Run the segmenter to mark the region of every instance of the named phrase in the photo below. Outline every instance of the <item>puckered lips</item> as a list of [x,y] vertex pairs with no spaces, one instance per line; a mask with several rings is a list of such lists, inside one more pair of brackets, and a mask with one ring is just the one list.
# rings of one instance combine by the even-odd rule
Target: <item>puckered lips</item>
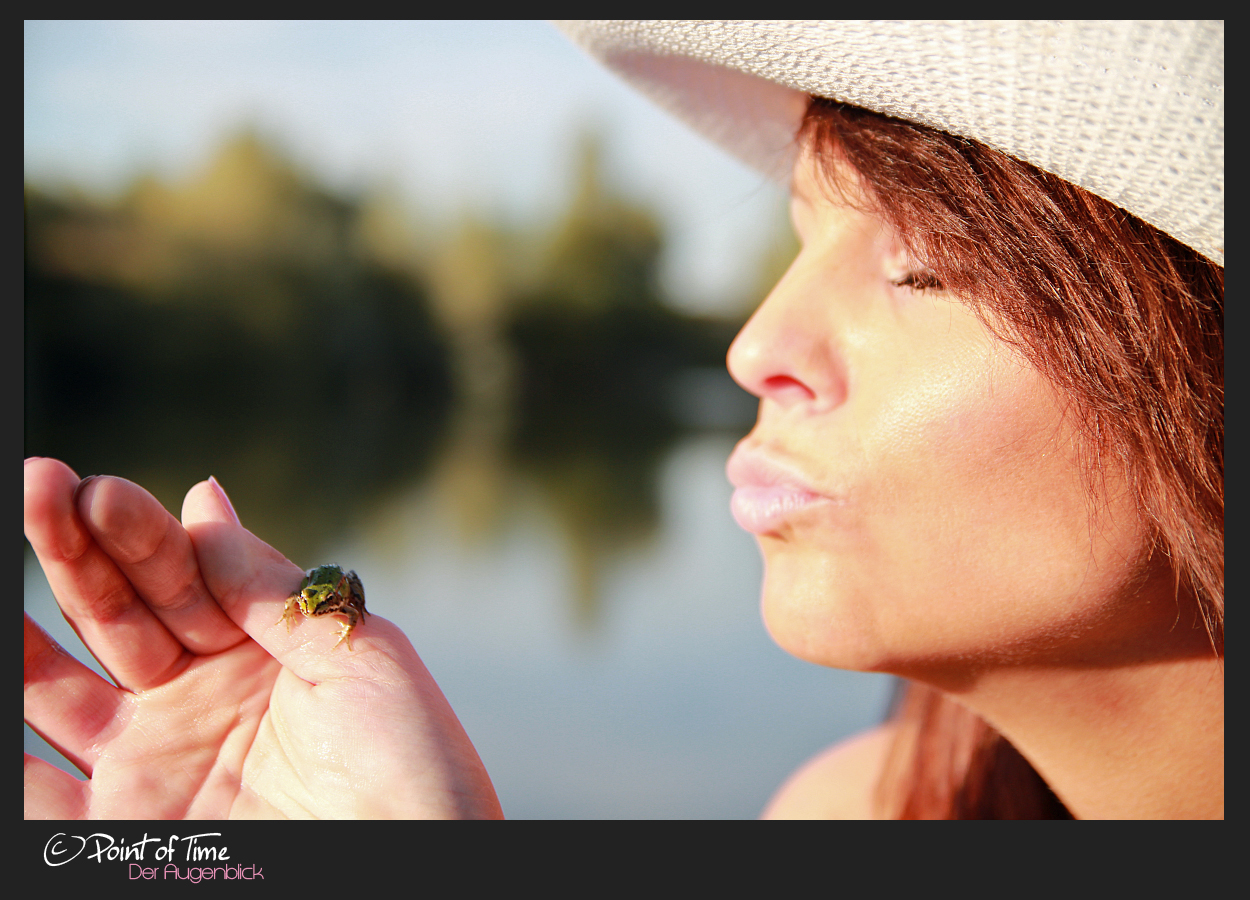
[[795,513],[818,504],[838,502],[836,498],[817,491],[806,476],[795,467],[753,443],[744,441],[736,447],[727,464],[727,476],[735,488],[731,503],[731,509],[736,521],[744,530],[757,535],[774,533]]

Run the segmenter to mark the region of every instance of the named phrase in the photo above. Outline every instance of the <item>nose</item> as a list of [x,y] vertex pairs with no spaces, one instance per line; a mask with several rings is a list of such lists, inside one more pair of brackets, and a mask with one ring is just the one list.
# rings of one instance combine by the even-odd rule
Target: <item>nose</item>
[[839,346],[834,310],[827,297],[822,295],[820,282],[801,266],[802,253],[735,338],[728,352],[727,363],[730,374],[739,385],[763,401],[771,401],[785,408],[806,405],[812,413],[832,409],[845,401],[847,384],[846,359]]

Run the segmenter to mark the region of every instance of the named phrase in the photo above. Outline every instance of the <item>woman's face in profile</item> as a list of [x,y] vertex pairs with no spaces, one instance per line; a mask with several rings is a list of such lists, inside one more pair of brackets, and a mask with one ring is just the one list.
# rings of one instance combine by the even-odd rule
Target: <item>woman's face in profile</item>
[[739,445],[729,464],[735,517],[758,538],[765,559],[764,618],[776,642],[796,655],[825,665],[929,677],[995,661],[1080,657],[1135,640],[1135,630],[1145,628],[1136,594],[1148,575],[1145,532],[1123,483],[1113,472],[1097,477],[1098,501],[1091,500],[1074,430],[1048,383],[1018,352],[995,337],[971,309],[939,289],[928,289],[895,238],[876,217],[830,200],[807,153],[796,164],[791,215],[802,249],[785,275],[735,340],[727,362],[736,381],[760,398],[757,426]]

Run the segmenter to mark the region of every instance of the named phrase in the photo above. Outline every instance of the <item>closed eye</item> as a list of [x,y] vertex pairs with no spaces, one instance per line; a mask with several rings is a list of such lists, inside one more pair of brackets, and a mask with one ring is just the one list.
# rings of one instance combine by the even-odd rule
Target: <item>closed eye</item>
[[904,287],[921,292],[931,290],[939,291],[944,289],[943,285],[933,273],[927,270],[910,271],[901,278],[891,282],[898,287]]

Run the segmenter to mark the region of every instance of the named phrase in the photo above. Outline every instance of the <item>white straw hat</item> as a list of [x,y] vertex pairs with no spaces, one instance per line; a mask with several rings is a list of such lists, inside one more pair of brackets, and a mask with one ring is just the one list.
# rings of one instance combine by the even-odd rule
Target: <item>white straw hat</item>
[[556,23],[578,45],[698,131],[770,177],[788,180],[795,150],[793,139],[810,94],[831,98],[977,140],[1070,181],[1114,203],[1223,265],[1224,259],[1224,22],[925,22],[591,21]]

